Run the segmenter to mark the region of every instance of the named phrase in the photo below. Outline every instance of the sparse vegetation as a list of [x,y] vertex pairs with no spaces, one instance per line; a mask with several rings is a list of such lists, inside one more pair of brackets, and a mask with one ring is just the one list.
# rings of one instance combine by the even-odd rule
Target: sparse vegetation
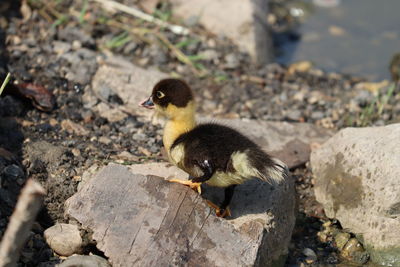
[[106,47],[111,49],[113,48],[117,48],[122,46],[129,42],[132,39],[128,32],[125,31],[120,34],[116,36],[112,39],[106,43]]
[[0,88],[0,95],[1,95],[4,89],[8,83],[11,77],[11,75],[9,72],[2,83],[2,84]]
[[349,120],[347,125],[353,125],[362,127],[369,126],[376,120],[379,119],[383,112],[389,101],[393,96],[396,87],[396,83],[391,83],[386,89],[382,88],[378,91],[378,93],[368,105],[365,108],[364,107],[356,120]]

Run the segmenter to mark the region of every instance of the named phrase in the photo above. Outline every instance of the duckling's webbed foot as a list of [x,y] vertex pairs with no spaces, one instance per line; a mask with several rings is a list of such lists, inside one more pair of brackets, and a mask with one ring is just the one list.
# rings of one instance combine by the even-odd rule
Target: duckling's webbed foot
[[225,188],[225,197],[223,202],[221,206],[220,207],[208,200],[207,201],[208,205],[213,208],[215,209],[216,215],[216,216],[224,218],[225,217],[230,217],[231,215],[229,205],[233,196],[235,185],[228,186],[230,187]]
[[173,182],[181,184],[188,186],[192,189],[196,191],[200,194],[201,194],[201,183],[195,182],[193,182],[189,180],[182,180],[176,179],[172,179],[167,181],[172,182]]
[[212,202],[208,200],[207,199],[207,203],[211,208],[215,209],[216,216],[218,217],[222,217],[223,218],[231,216],[230,208],[228,207],[223,208],[225,209],[220,208],[219,206]]

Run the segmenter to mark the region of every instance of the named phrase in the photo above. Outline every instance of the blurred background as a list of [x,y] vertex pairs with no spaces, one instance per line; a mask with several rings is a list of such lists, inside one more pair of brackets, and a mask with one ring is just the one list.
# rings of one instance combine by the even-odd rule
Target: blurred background
[[[400,4],[397,0],[388,0],[381,2],[370,0],[363,1],[351,0],[346,1],[336,0],[292,1],[275,1],[271,0],[271,13],[268,18],[278,29],[274,38],[277,49],[277,62],[288,64],[296,61],[309,60],[325,70],[338,72],[367,77],[371,82],[390,78],[390,72],[389,67],[391,62],[398,61],[400,44],[399,31],[400,21],[396,14]],[[286,26],[281,28],[280,22]]]

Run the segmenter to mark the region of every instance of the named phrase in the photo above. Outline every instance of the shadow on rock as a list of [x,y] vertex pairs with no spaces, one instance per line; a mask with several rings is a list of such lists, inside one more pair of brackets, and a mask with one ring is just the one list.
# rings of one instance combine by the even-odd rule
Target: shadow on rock
[[[235,188],[235,192],[230,205],[232,215],[229,219],[236,219],[242,216],[254,214],[260,214],[267,213],[281,207],[282,203],[277,203],[277,199],[281,199],[286,195],[290,198],[292,198],[293,192],[293,182],[290,177],[287,181],[281,184],[270,184],[257,179],[250,180],[243,184],[239,185]],[[201,196],[208,200],[209,200],[218,205],[223,202],[224,194],[224,189],[204,185],[204,192]]]

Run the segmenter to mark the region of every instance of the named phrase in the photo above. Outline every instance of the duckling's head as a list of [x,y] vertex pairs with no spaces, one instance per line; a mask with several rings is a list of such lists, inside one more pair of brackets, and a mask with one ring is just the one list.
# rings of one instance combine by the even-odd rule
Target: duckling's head
[[170,119],[175,119],[184,118],[190,116],[194,116],[194,99],[192,91],[188,85],[183,80],[170,78],[171,79],[164,79],[158,82],[154,87],[151,96],[140,104],[143,108],[144,107],[151,109],[155,108],[158,113],[165,116]]

